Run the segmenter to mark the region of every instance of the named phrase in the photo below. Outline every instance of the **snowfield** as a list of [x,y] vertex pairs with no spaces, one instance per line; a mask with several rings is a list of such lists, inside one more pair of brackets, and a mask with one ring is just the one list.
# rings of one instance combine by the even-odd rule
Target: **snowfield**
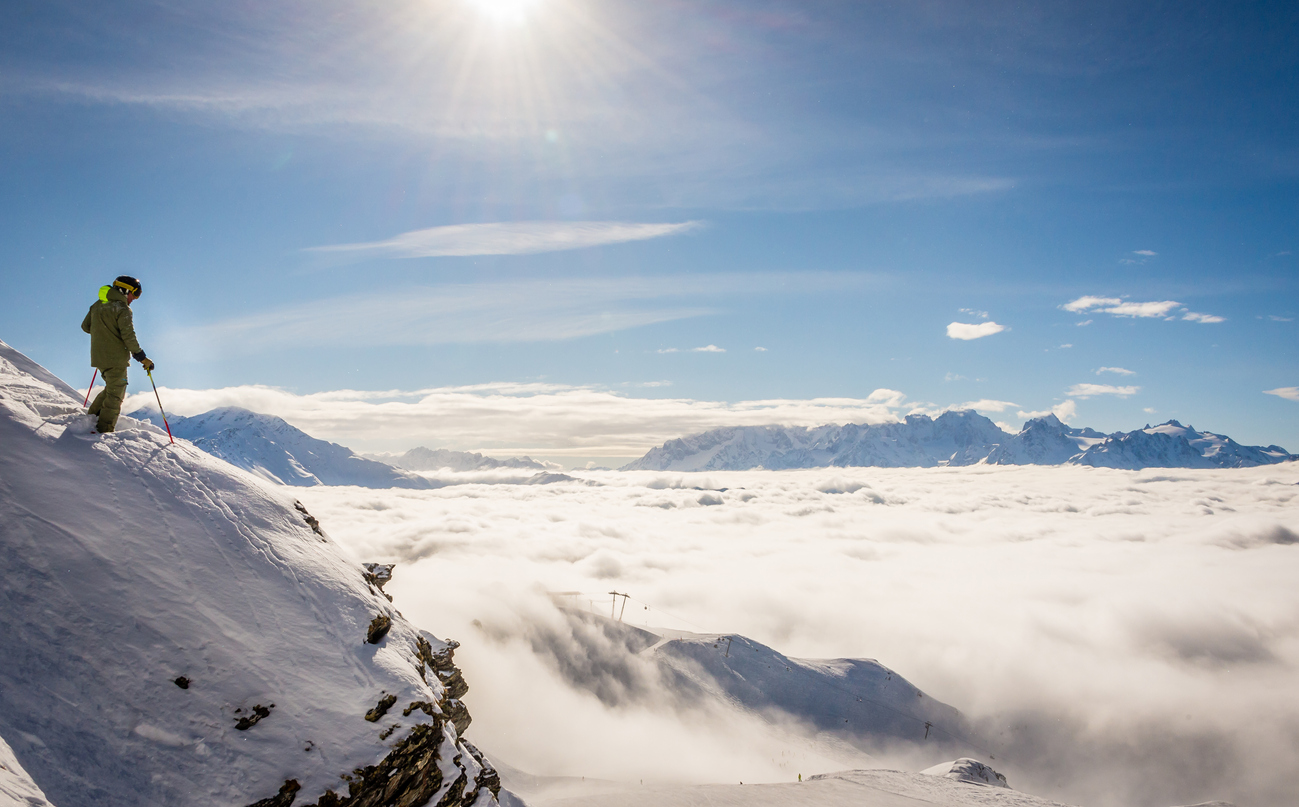
[[495,772],[460,735],[468,725],[462,680],[450,660],[454,646],[412,626],[325,532],[317,530],[286,487],[273,488],[182,441],[173,445],[151,425],[123,419],[114,435],[92,435],[79,395],[0,341],[0,613],[0,739],[0,795],[59,805],[247,805],[282,794],[276,805],[310,805],[332,793],[369,799],[331,804],[376,804],[379,793],[425,793],[456,807],[494,805]]
[[708,634],[746,636],[793,658],[875,658],[972,721],[980,749],[966,751],[1005,775],[1016,792],[1088,807],[1194,804],[1220,798],[1251,807],[1299,804],[1299,785],[1289,773],[1299,753],[1299,587],[1299,467],[1293,462],[1245,469],[1131,471],[1086,467],[867,468],[705,473],[571,472],[589,484],[461,484],[430,491],[303,489],[302,500],[356,556],[398,563],[391,589],[414,621],[435,620],[466,642],[457,658],[475,684],[475,735],[492,754],[527,772],[650,783],[790,782],[814,774],[873,766],[919,771],[957,756],[915,748],[873,755],[818,739],[806,718],[759,713],[717,702],[686,704],[660,672],[576,635],[551,596],[608,617],[616,604],[608,592],[629,593],[624,622]]

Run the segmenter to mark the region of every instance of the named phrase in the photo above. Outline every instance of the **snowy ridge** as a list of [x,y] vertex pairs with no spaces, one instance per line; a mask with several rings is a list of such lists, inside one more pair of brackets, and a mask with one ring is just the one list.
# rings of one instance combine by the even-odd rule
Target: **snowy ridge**
[[608,687],[608,680],[627,677],[635,659],[655,665],[656,680],[670,692],[680,706],[695,706],[706,702],[730,704],[780,724],[790,718],[865,751],[908,744],[923,746],[937,754],[974,750],[966,738],[971,731],[960,711],[927,695],[901,675],[872,659],[801,659],[789,657],[772,648],[739,634],[700,634],[678,630],[635,626],[586,611],[563,607],[571,634],[533,642],[534,651],[554,655],[557,669],[576,687],[591,689],[609,705],[635,699],[638,686]]
[[676,636],[653,651],[661,663],[708,691],[714,692],[750,710],[762,713],[774,710],[799,718],[822,732],[837,734],[865,751],[902,741],[917,744],[929,742],[936,746],[962,745],[968,728],[960,711],[927,695],[899,674],[872,659],[795,659],[746,637],[732,634],[723,636]]
[[[462,736],[470,721],[461,699],[467,688],[452,660],[456,645],[414,628],[290,497],[272,492],[216,458],[181,442],[173,445],[153,426],[123,418],[118,433],[93,436],[78,395],[0,341],[0,549],[0,605],[6,618],[0,640],[0,734],[34,784],[56,805],[376,805],[396,802],[488,807],[500,786],[494,769]],[[24,782],[8,765],[0,786],[12,790]]]
[[969,410],[945,412],[934,420],[925,415],[908,415],[903,422],[874,425],[845,424],[814,427],[754,426],[719,429],[668,441],[621,470],[700,471],[834,467],[912,467],[965,466],[983,463],[1004,465],[1069,464],[1131,469],[1154,467],[1205,468],[1256,466],[1286,461],[1296,458],[1278,446],[1244,447],[1224,436],[1196,431],[1174,421],[1132,432],[1106,435],[1088,428],[1070,428],[1053,415],[1029,420],[1018,434],[1007,434],[987,418]]
[[[269,481],[292,486],[349,485],[370,488],[405,488],[420,489],[438,487],[436,483],[413,474],[405,473],[386,464],[358,456],[346,447],[314,438],[278,417],[254,412],[238,407],[221,407],[193,417],[168,417],[173,436],[191,440],[196,447]],[[141,410],[130,414],[135,418],[149,421],[162,428],[162,421],[156,410]]]
[[941,763],[920,772],[924,774],[933,775],[968,783],[996,787],[1009,788],[1006,777],[980,761],[969,758],[962,758],[949,762]]
[[386,454],[372,454],[360,455],[365,458],[410,471],[431,471],[448,470],[461,472],[509,468],[539,470],[552,470],[561,467],[552,463],[543,463],[527,457],[515,457],[499,460],[478,453],[455,451],[444,449],[434,449],[418,446],[398,455]]
[[23,768],[4,739],[0,737],[0,807],[45,807],[50,805],[44,794]]

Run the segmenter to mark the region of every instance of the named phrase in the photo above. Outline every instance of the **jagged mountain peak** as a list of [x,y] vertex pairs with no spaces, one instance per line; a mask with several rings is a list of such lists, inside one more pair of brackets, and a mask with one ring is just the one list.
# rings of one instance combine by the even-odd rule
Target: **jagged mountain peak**
[[1008,434],[988,418],[971,410],[948,410],[934,419],[922,413],[907,415],[901,422],[812,427],[757,426],[724,428],[670,440],[627,466],[623,470],[694,471],[864,466],[887,467],[931,467],[940,465],[1005,464],[1078,464],[1130,469],[1150,467],[1243,467],[1281,462],[1293,458],[1284,448],[1242,446],[1224,436],[1196,431],[1173,420],[1159,426],[1106,435],[1090,428],[1068,426],[1053,413],[1029,419],[1018,434]]
[[[357,455],[346,447],[313,437],[278,416],[255,412],[241,407],[225,405],[191,417],[170,417],[171,432],[177,437],[190,440],[199,448],[268,481],[292,486],[349,485],[372,488],[429,488],[439,486],[427,479]],[[149,420],[157,425],[162,425],[157,409],[131,412],[132,417]]]

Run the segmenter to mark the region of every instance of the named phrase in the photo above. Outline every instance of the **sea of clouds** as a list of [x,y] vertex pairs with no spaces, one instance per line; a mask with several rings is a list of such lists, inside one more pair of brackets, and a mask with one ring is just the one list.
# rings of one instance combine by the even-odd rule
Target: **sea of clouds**
[[614,590],[631,594],[625,621],[694,631],[740,633],[795,657],[874,657],[971,718],[976,741],[1017,790],[1088,807],[1185,804],[1221,798],[1252,807],[1299,803],[1299,785],[1291,774],[1299,745],[1299,465],[1240,470],[1131,472],[1077,467],[856,469],[701,474],[583,473],[577,481],[520,486],[520,474],[471,478],[432,492],[319,487],[300,491],[307,508],[360,560],[399,563],[390,590],[404,614],[434,633],[464,642],[456,656],[470,682],[471,738],[504,762],[535,773],[663,782],[789,781],[793,776],[871,764],[919,768],[939,762],[920,753],[870,758],[806,735],[795,720],[776,726],[718,704],[683,707],[645,665],[578,640],[549,592],[573,592],[560,600],[608,614]]

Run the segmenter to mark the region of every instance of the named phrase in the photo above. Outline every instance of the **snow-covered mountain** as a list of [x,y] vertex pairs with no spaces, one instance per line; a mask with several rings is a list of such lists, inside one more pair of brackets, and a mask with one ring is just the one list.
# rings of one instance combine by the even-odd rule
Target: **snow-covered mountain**
[[461,472],[507,468],[538,470],[550,470],[562,467],[551,463],[542,463],[527,457],[515,457],[499,460],[476,453],[455,451],[444,449],[434,449],[418,446],[398,455],[386,454],[367,454],[361,456],[398,468],[410,471],[436,471],[445,469]]
[[[193,417],[168,417],[172,435],[191,441],[198,448],[272,482],[293,486],[348,485],[371,488],[405,488],[422,489],[438,487],[438,483],[394,468],[390,465],[359,456],[346,447],[314,438],[280,418],[236,407],[221,407]],[[141,410],[130,414],[136,419],[147,420],[162,428],[163,422],[156,410]]]
[[[468,688],[453,661],[454,644],[408,624],[378,587],[379,578],[352,563],[292,495],[258,484],[223,461],[127,417],[114,434],[94,435],[79,394],[0,341],[0,613],[0,793],[19,794],[17,804],[98,805],[202,805],[274,807],[403,804],[492,807],[499,784],[495,770],[463,736],[471,720],[461,698]],[[17,765],[5,765],[7,744]]]
[[1106,435],[1089,428],[1071,428],[1052,415],[1029,420],[1018,434],[1005,433],[989,419],[969,410],[945,412],[934,420],[924,415],[909,415],[902,422],[873,425],[846,424],[814,427],[762,426],[723,428],[668,441],[621,470],[698,471],[832,467],[921,467],[974,465],[979,463],[1013,465],[1065,463],[1117,468],[1176,467],[1196,468],[1247,467],[1296,459],[1279,446],[1245,447],[1223,436],[1188,428],[1174,421],[1132,432]]
[[[567,618],[568,635],[553,635],[540,628],[530,638],[534,651],[553,660],[555,669],[575,687],[589,690],[611,707],[657,695],[661,688],[682,708],[725,704],[751,712],[782,726],[793,721],[868,752],[884,747],[925,746],[935,755],[972,749],[969,725],[958,710],[928,695],[897,672],[872,659],[802,659],[789,657],[759,642],[737,634],[704,634],[631,625],[582,610],[561,608]],[[642,665],[653,665],[651,674]]]

